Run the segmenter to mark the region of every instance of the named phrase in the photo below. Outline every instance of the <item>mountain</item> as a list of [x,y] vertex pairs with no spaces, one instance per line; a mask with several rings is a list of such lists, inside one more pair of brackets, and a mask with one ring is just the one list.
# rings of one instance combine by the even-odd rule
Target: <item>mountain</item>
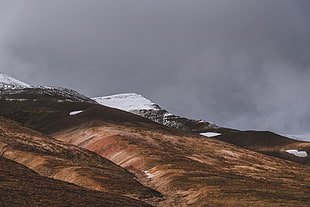
[[[271,132],[253,131],[240,131],[221,127],[211,123],[200,120],[192,120],[174,115],[161,108],[155,103],[152,101],[147,99],[141,95],[133,93],[129,93],[125,94],[120,94],[109,96],[92,98],[100,104],[129,112],[144,117],[161,124],[173,128],[180,129],[186,131],[195,132],[207,137],[214,137],[217,139],[268,155],[308,165],[310,165],[310,146],[310,142],[302,142],[285,137]],[[303,157],[297,156],[298,153],[303,155]],[[288,153],[293,152],[295,153]]]
[[[180,130],[176,127],[168,127],[141,116],[125,111],[101,105],[92,100],[78,98],[80,94],[70,93],[71,97],[57,93],[45,93],[46,88],[8,90],[0,95],[0,134],[0,170],[1,174],[0,191],[0,207],[14,201],[14,197],[34,203],[23,203],[19,201],[19,206],[34,206],[54,199],[59,205],[70,206],[76,202],[83,202],[89,197],[89,206],[98,206],[97,201],[102,198],[103,206],[144,206],[149,205],[161,207],[166,206],[176,207],[227,206],[310,206],[310,166],[291,161],[297,156],[304,156],[307,149],[303,145],[295,145],[297,141],[285,138],[272,133],[250,132],[233,130],[219,131],[221,127],[204,130]],[[266,146],[275,151],[284,147],[288,161],[273,154],[265,154],[257,150],[262,150]],[[152,103],[143,101],[140,105],[146,110],[163,110]],[[62,197],[61,186],[70,193]],[[210,138],[210,132],[217,136]],[[77,199],[72,198],[81,192]],[[27,197],[36,197],[28,201]],[[43,190],[36,192],[40,186]],[[75,189],[67,187],[75,185]],[[198,135],[203,132],[205,136]],[[8,170],[7,165],[12,166]],[[33,186],[28,185],[33,182]]]
[[195,120],[189,119],[175,115],[170,113],[164,109],[160,108],[158,105],[139,94],[133,93],[127,93],[121,94],[101,97],[96,97],[92,99],[102,105],[126,111],[149,119],[165,126],[182,130],[200,133],[209,132],[219,132],[223,133],[227,132],[236,131],[236,130],[224,128],[217,125],[213,123],[200,120]]
[[73,90],[60,87],[31,87],[33,88],[14,89],[0,90],[0,99],[4,99],[8,101],[35,101],[39,99],[44,99],[49,101],[64,102],[81,102],[96,103],[96,102],[89,98]]
[[17,80],[10,76],[2,73],[0,73],[0,99],[4,100],[13,101],[15,100],[20,101],[35,101],[39,98],[41,99],[44,97],[50,101],[65,102],[80,102],[97,103],[89,98],[73,90],[60,87],[53,87],[39,86],[35,87],[18,80]]
[[21,81],[15,79],[8,75],[1,73],[0,74],[0,90],[15,89],[31,88],[32,86]]

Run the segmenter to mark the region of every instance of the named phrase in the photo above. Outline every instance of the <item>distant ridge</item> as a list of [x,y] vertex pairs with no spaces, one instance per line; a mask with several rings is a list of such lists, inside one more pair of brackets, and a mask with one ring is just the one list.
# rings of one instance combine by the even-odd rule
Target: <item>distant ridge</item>
[[4,73],[0,73],[0,99],[11,101],[18,101],[35,100],[39,97],[54,97],[55,101],[62,102],[80,102],[97,103],[89,98],[73,90],[61,87],[51,86],[33,86],[18,80]]

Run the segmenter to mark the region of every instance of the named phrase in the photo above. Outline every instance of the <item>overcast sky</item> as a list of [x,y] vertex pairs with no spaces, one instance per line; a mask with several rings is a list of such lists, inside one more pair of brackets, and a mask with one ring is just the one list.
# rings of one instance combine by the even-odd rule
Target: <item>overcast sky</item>
[[31,84],[56,85],[71,88],[89,96],[101,96],[127,92],[141,93],[173,113],[197,119],[204,119],[224,126],[245,129],[271,130],[282,133],[306,133],[310,131],[310,0],[146,0],[52,0],[0,0],[0,71]]

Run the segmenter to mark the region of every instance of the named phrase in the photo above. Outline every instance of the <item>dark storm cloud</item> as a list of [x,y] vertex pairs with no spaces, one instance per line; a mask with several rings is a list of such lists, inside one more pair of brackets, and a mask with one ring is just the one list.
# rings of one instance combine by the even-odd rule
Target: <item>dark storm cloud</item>
[[310,86],[310,29],[309,1],[269,0],[202,0],[182,1],[162,0],[146,1],[134,0],[128,1],[76,0],[56,1],[40,0],[16,1],[0,0],[0,70],[30,83],[49,85],[59,85],[75,89],[89,96],[98,96],[124,92],[139,92],[152,99],[171,112],[193,118],[210,120],[223,125],[239,128],[265,129],[291,133],[310,132],[310,100],[308,93]]

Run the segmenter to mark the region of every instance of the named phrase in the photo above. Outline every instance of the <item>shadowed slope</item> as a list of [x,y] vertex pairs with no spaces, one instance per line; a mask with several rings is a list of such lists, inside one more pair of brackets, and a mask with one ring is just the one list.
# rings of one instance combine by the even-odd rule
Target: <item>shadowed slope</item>
[[134,207],[139,206],[149,206],[142,202],[122,196],[109,193],[104,193],[96,191],[92,191],[75,185],[41,176],[20,164],[17,163],[0,156],[0,207],[29,207],[33,206],[48,207],[52,206],[55,207],[61,207],[65,206],[80,207],[88,206],[95,207],[113,206],[117,207],[122,206]]

